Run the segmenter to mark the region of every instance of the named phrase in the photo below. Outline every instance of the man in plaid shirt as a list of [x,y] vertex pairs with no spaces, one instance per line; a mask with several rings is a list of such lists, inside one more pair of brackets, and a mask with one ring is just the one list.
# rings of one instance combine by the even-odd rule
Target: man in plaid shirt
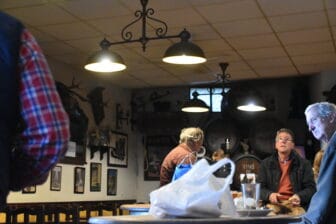
[[[17,20],[5,14],[0,12],[0,103],[1,107],[0,118],[0,205],[5,204],[9,190],[17,191],[27,186],[44,183],[48,176],[50,169],[54,167],[66,150],[70,135],[69,128],[69,120],[56,89],[54,81],[45,58],[40,48],[31,33]],[[21,124],[21,129],[18,131],[19,124]]]

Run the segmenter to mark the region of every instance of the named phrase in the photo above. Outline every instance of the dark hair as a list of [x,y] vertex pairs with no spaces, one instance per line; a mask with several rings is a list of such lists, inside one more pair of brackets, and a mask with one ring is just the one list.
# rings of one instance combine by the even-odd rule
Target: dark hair
[[294,143],[295,141],[295,136],[293,131],[287,128],[282,128],[278,130],[276,134],[276,139],[279,134],[284,132],[289,134],[290,136],[291,134],[292,140]]

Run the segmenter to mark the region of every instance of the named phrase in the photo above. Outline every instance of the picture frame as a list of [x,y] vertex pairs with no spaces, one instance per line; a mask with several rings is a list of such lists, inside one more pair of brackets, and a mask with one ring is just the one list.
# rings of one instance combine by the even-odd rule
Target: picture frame
[[125,169],[128,165],[128,135],[123,133],[113,131],[109,131],[109,144],[107,160],[107,165],[110,166],[121,167],[125,167]]
[[25,194],[32,194],[36,193],[36,185],[31,186],[27,187],[26,187],[22,189],[22,193]]
[[118,170],[116,169],[107,169],[107,195],[117,195],[117,186]]
[[60,159],[59,163],[65,164],[78,165],[82,165],[86,164],[86,146],[85,142],[71,141],[70,141],[68,145],[68,148],[64,157]]
[[62,170],[62,166],[56,166],[51,170],[50,181],[50,190],[53,191],[59,191],[61,190],[61,186]]
[[101,190],[101,182],[102,164],[100,163],[91,163],[90,166],[90,191],[93,192],[100,192]]
[[74,170],[74,193],[81,194],[85,193],[84,192],[85,186],[85,168],[81,167],[75,167]]
[[168,135],[170,136],[162,135],[154,135],[152,136],[147,136],[146,139],[146,145],[144,159],[144,180],[147,181],[156,181],[160,179],[160,173],[161,165],[166,155],[178,144],[176,136]]

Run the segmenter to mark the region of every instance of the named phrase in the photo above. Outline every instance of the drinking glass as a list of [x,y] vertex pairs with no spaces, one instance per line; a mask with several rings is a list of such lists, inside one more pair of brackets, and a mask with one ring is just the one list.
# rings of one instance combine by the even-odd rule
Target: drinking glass
[[243,205],[244,209],[256,209],[260,206],[258,205],[260,194],[260,183],[242,183],[241,186],[243,198]]

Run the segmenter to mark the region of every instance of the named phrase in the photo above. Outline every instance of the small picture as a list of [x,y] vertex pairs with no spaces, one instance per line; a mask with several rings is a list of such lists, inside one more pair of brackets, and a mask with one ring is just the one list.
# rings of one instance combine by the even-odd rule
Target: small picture
[[107,165],[109,166],[122,167],[127,167],[128,157],[128,138],[127,134],[120,133],[112,131],[110,131],[109,134],[109,144]]
[[61,183],[62,171],[62,167],[60,166],[55,166],[51,171],[50,188],[51,191],[60,191],[61,189]]
[[102,164],[100,163],[91,163],[90,166],[90,191],[101,191],[101,176]]
[[85,181],[85,168],[81,167],[75,167],[74,170],[74,193],[84,193]]
[[117,174],[118,170],[116,169],[108,169],[107,172],[107,195],[116,195],[117,193]]
[[36,185],[32,185],[34,186],[31,186],[23,188],[22,193],[27,194],[31,194],[36,193]]

